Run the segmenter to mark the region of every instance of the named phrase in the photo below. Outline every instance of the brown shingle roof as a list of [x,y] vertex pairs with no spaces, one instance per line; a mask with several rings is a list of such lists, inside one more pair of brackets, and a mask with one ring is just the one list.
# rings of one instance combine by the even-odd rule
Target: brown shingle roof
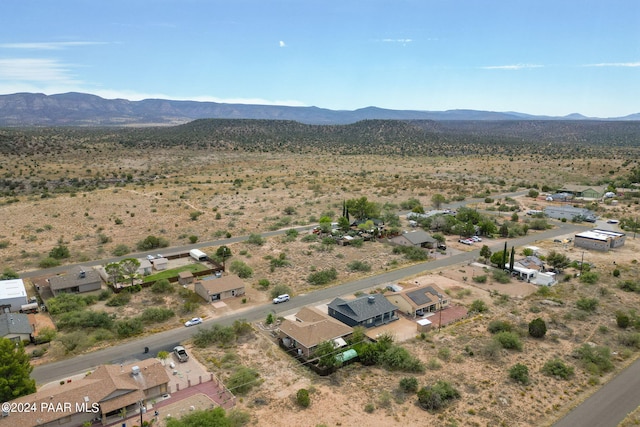
[[298,321],[293,321],[285,319],[280,326],[280,331],[293,339],[307,348],[311,348],[325,341],[331,340],[351,334],[354,329],[312,308],[305,307],[295,316],[301,320],[305,318],[310,320]]
[[228,275],[216,279],[204,280],[200,282],[203,287],[211,294],[215,294],[233,290],[243,288],[245,287],[244,282],[238,276],[234,275]]

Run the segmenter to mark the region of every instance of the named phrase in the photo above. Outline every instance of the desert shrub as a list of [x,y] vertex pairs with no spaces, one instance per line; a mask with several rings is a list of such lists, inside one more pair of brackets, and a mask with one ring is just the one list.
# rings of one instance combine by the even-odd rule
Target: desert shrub
[[56,336],[58,332],[54,329],[50,327],[43,327],[35,338],[35,344],[39,344],[51,342]]
[[627,347],[636,348],[636,349],[640,348],[640,333],[624,333],[619,336],[619,340],[621,344]]
[[480,276],[475,276],[473,277],[473,281],[477,283],[486,283],[488,278],[488,276],[486,275],[478,275]]
[[598,282],[599,276],[597,273],[588,271],[590,272],[584,272],[580,277],[580,279],[581,283],[588,284],[594,284]]
[[117,335],[121,338],[125,338],[137,335],[143,332],[143,325],[141,319],[137,318],[129,318],[116,321],[115,326],[115,331]]
[[355,248],[361,248],[364,244],[364,239],[360,238],[355,238],[350,242],[350,246],[351,246]]
[[497,282],[503,284],[509,283],[511,279],[509,273],[506,272],[502,270],[494,270],[492,274],[493,279]]
[[298,230],[291,228],[293,229],[288,229],[282,239],[283,243],[285,243],[292,242],[296,240],[299,234]]
[[418,402],[422,408],[431,411],[436,411],[446,406],[452,400],[459,398],[460,394],[451,384],[445,381],[438,381],[432,386],[423,387],[418,393]]
[[400,380],[399,385],[401,390],[408,393],[414,393],[418,391],[418,380],[414,377],[405,377]]
[[405,348],[395,345],[393,345],[381,354],[379,359],[382,366],[391,371],[416,372],[424,372],[424,366],[421,361],[409,353]]
[[230,271],[234,273],[239,277],[244,279],[245,278],[250,278],[253,274],[253,269],[242,261],[238,260],[234,260],[231,264]]
[[166,238],[149,235],[144,239],[136,244],[137,249],[142,251],[154,249],[167,247],[169,246],[169,242]]
[[428,259],[428,255],[427,252],[420,248],[412,246],[395,246],[392,252],[395,254],[402,254],[407,260],[412,261],[423,261]]
[[584,344],[575,350],[575,355],[580,358],[586,370],[594,375],[598,375],[602,373],[611,371],[614,367],[614,366],[611,360],[611,353],[609,348],[605,346],[592,346],[588,344]]
[[617,311],[616,314],[616,320],[617,326],[623,329],[625,329],[629,326],[630,322],[630,316],[625,313],[621,311]]
[[472,302],[469,310],[472,312],[480,313],[487,312],[488,308],[487,304],[483,301],[478,299],[479,300],[475,300]]
[[535,338],[542,338],[546,334],[547,330],[546,324],[543,319],[539,318],[535,318],[529,323],[528,327],[529,335]]
[[102,328],[109,329],[113,326],[113,320],[109,314],[103,311],[82,310],[84,311],[75,311],[64,313],[57,319],[57,325],[60,330],[71,329]]
[[195,244],[198,240],[199,239],[197,235],[190,235],[188,238],[188,239],[191,244]]
[[127,293],[132,294],[141,292],[143,288],[142,287],[140,284],[136,284],[134,285],[125,287],[122,293]]
[[60,244],[52,249],[49,253],[49,258],[59,259],[57,260],[62,259],[69,258],[70,256],[70,252],[67,246]]
[[640,281],[627,280],[620,282],[618,285],[619,288],[627,292],[640,292]]
[[357,260],[356,260],[347,264],[347,269],[348,267],[349,271],[356,272],[356,271],[363,272],[369,272],[371,269],[371,265],[365,262]]
[[86,307],[86,300],[82,296],[75,294],[68,293],[64,293],[52,298],[46,301],[47,308],[50,314],[55,315],[68,312],[81,310]]
[[440,347],[438,351],[438,358],[439,358],[444,361],[446,361],[450,360],[451,356],[451,350],[447,347]]
[[337,272],[335,268],[331,268],[331,269],[319,271],[310,274],[307,278],[307,282],[313,285],[324,285],[332,281],[337,279]]
[[223,326],[216,324],[209,328],[199,328],[197,332],[193,336],[193,342],[197,347],[204,348],[210,345],[215,344],[222,346],[228,346],[236,341],[236,333],[233,326]]
[[39,267],[43,269],[55,267],[60,265],[60,261],[54,258],[50,257],[48,257],[41,259],[38,265],[39,265]]
[[373,413],[375,410],[375,405],[372,403],[367,403],[364,407],[364,411],[367,413]]
[[170,309],[159,307],[152,307],[144,310],[140,317],[143,322],[149,323],[162,322],[167,320],[175,315],[173,311]]
[[307,243],[314,242],[318,241],[318,236],[315,234],[309,234],[302,237],[301,241]]
[[566,380],[574,375],[574,369],[572,366],[565,364],[561,359],[555,358],[546,362],[540,371],[546,375],[556,377]]
[[247,243],[259,246],[261,246],[265,243],[265,239],[259,234],[257,233],[251,233],[248,237],[246,241]]
[[127,305],[130,301],[131,297],[130,293],[126,292],[120,292],[109,299],[106,303],[107,306],[112,307],[117,307]]
[[577,308],[584,311],[591,312],[595,311],[598,305],[598,300],[594,298],[584,298],[584,297],[577,300],[576,303]]
[[494,320],[489,323],[488,327],[488,331],[493,334],[495,334],[501,332],[510,332],[513,330],[513,326],[510,322],[503,320]]
[[240,366],[236,370],[228,379],[225,384],[225,385],[230,391],[236,395],[243,395],[249,392],[256,383],[259,378],[259,375],[257,371],[251,368]]
[[130,248],[127,245],[123,244],[119,244],[112,250],[112,254],[115,256],[123,256],[131,252]]
[[161,279],[157,281],[152,285],[151,290],[154,293],[171,293],[175,291],[174,286],[166,279]]
[[45,348],[37,348],[32,351],[32,357],[35,358],[42,357],[47,351],[47,349]]
[[517,333],[511,332],[500,332],[494,335],[494,339],[505,349],[512,349],[520,351],[522,350],[522,343]]
[[265,290],[270,286],[270,282],[268,279],[264,278],[258,281],[258,285],[261,289]]
[[84,350],[89,344],[89,339],[87,334],[83,331],[75,331],[70,333],[62,335],[58,337],[57,341],[61,343],[64,349],[66,354],[76,351]]
[[529,371],[527,366],[523,364],[518,363],[509,369],[509,377],[519,383],[526,385],[529,383]]
[[299,405],[304,408],[305,408],[309,407],[310,403],[310,399],[308,390],[304,389],[299,389],[296,394],[296,400],[298,404]]
[[426,367],[430,370],[438,370],[442,368],[442,364],[435,358],[431,358],[427,363]]
[[270,293],[271,298],[274,298],[278,296],[283,294],[287,294],[291,295],[292,292],[291,288],[286,285],[282,284],[278,284],[273,287],[273,288]]
[[620,275],[620,271],[617,267],[616,269],[614,269],[612,273],[614,277],[619,277]]

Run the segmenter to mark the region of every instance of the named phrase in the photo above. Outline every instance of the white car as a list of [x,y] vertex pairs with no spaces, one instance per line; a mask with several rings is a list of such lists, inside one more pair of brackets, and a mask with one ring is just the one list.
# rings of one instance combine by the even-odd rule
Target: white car
[[464,244],[467,245],[471,245],[475,242],[473,240],[469,239],[459,239],[459,242]]
[[273,303],[276,304],[277,304],[288,301],[290,300],[290,296],[287,294],[282,294],[273,299]]
[[482,242],[482,239],[478,236],[474,236],[476,235],[470,237],[472,238],[469,238],[475,242]]
[[200,324],[203,322],[203,319],[199,317],[195,317],[190,320],[186,322],[185,321],[185,326],[188,327]]

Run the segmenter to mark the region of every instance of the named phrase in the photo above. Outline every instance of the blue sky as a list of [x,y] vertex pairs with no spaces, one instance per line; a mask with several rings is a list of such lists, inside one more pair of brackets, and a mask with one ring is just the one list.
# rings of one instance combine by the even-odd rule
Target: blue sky
[[616,117],[640,112],[640,0],[625,0],[247,0],[1,0],[0,13],[0,94],[23,92],[62,93],[72,91],[92,93],[107,98],[159,98],[324,107],[341,111],[371,106],[395,109],[437,110],[470,109],[562,115],[576,112],[595,117]]

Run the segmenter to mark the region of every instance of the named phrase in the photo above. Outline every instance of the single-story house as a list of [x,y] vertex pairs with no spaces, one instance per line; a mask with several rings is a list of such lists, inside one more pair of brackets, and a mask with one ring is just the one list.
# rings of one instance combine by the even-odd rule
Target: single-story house
[[570,206],[550,206],[545,208],[544,211],[545,215],[551,218],[560,220],[565,219],[571,221],[575,218],[580,218],[585,221],[590,222],[595,222],[596,218],[596,214],[592,211],[588,209],[584,208],[577,208]]
[[427,248],[433,248],[437,244],[437,240],[432,237],[426,232],[422,230],[417,230],[405,233],[404,233],[390,239],[390,242],[396,244],[404,246],[409,246]]
[[620,247],[624,245],[626,237],[625,233],[618,232],[607,230],[594,229],[575,234],[574,246],[589,249],[593,249],[603,251],[607,251],[610,249]]
[[79,293],[100,290],[102,285],[102,279],[99,273],[92,268],[80,267],[75,267],[65,274],[54,276],[48,279],[49,284],[54,297],[62,293]]
[[155,270],[159,271],[166,270],[168,266],[168,259],[163,257],[159,258],[152,259],[152,263]]
[[605,187],[592,187],[580,185],[566,185],[559,190],[559,191],[563,193],[567,193],[572,195],[576,198],[589,199],[599,199],[603,197],[605,192]]
[[278,334],[284,346],[289,349],[297,349],[299,355],[309,358],[313,353],[318,345],[327,341],[333,341],[335,349],[346,345],[345,338],[353,333],[353,328],[325,314],[314,308],[308,307],[303,307],[295,316],[295,320],[285,319],[280,325]]
[[362,296],[352,300],[345,300],[341,298],[334,299],[328,306],[328,314],[332,317],[352,327],[358,326],[371,327],[382,325],[398,319],[396,312],[398,307],[389,302],[382,294],[371,294]]
[[27,341],[31,340],[34,329],[33,325],[30,322],[28,314],[18,313],[2,313],[0,316],[0,337],[6,338],[16,342]]
[[540,271],[544,271],[544,262],[538,257],[534,255],[530,255],[525,257],[514,262],[514,266]]
[[195,292],[208,302],[216,301],[228,298],[239,296],[245,294],[245,284],[237,275],[228,275],[217,278],[205,280],[196,282],[194,288]]
[[27,293],[22,279],[12,279],[8,280],[0,280],[0,312],[19,312],[22,306],[28,303]]
[[132,414],[140,409],[140,401],[143,404],[168,392],[169,377],[163,365],[156,359],[150,358],[127,366],[115,365],[102,365],[82,379],[44,390],[12,400],[10,404],[27,404],[38,409],[34,411],[12,411],[6,416],[0,417],[0,427],[29,426],[61,426],[76,427],[96,420],[105,425],[115,422],[123,409]]
[[427,313],[435,312],[449,305],[448,295],[441,289],[434,285],[428,285],[426,286],[419,286],[404,288],[397,292],[386,293],[384,296],[388,301],[398,307],[400,311],[412,317],[421,316]]
[[178,283],[183,286],[193,283],[194,279],[194,274],[190,271],[180,271],[178,275]]

